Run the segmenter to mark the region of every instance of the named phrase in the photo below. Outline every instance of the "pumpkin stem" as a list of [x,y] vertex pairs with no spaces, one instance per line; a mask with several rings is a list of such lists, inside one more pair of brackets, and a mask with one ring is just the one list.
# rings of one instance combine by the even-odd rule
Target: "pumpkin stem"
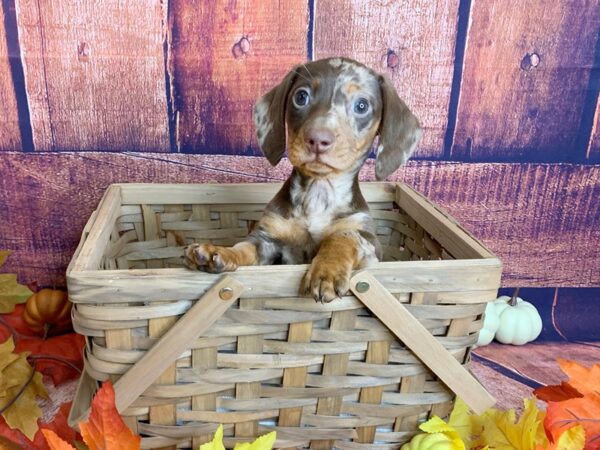
[[520,287],[516,287],[512,295],[510,300],[508,302],[509,306],[513,306],[513,307],[517,305],[517,299],[520,289]]
[[48,336],[50,329],[52,325],[48,323],[44,324],[44,333],[42,339],[42,340],[46,340]]

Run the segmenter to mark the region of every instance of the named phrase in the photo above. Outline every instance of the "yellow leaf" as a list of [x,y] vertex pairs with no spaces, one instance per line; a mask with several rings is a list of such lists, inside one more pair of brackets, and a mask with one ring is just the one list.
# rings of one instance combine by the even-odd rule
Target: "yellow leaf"
[[0,250],[0,266],[2,266],[5,262],[8,257],[12,252],[8,250]]
[[458,398],[457,397],[453,410],[450,415],[448,423],[455,429],[468,449],[474,447],[476,437],[480,435],[482,431],[482,422],[481,418],[472,412],[462,399]]
[[483,429],[479,440],[477,441],[479,445],[486,445],[497,450],[535,450],[540,439],[540,428],[542,428],[541,416],[534,399],[524,400],[524,410],[517,422],[516,415],[514,410],[505,411],[503,412],[495,409],[491,409],[485,412],[481,417],[483,424]]
[[[47,397],[47,393],[42,381],[42,375],[38,372],[34,371],[27,361],[27,353],[14,354],[14,344],[11,337],[0,345],[0,409],[6,407],[12,400],[18,396],[17,400],[7,409],[2,414],[10,428],[20,429],[31,441],[38,429],[37,419],[41,417],[42,413],[36,402],[36,396]],[[19,394],[30,378],[31,380],[25,389]]]
[[554,450],[580,450],[584,449],[585,443],[585,430],[582,425],[578,425],[571,428],[562,433],[559,438],[555,445],[550,449]]
[[256,439],[253,443],[243,443],[235,445],[234,450],[271,450],[276,440],[276,433],[277,432],[273,431]]
[[211,442],[207,443],[201,445],[199,450],[225,450],[223,443],[223,426],[220,424]]

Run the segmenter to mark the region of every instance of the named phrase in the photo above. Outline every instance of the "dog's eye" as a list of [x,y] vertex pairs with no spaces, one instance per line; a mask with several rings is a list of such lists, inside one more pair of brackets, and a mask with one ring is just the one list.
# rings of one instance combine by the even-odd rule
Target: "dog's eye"
[[354,103],[354,113],[358,115],[365,115],[369,110],[369,104],[367,99],[363,98],[358,98]]
[[310,94],[308,90],[304,88],[300,88],[298,89],[297,89],[293,96],[293,103],[296,108],[303,108],[307,106],[310,102]]

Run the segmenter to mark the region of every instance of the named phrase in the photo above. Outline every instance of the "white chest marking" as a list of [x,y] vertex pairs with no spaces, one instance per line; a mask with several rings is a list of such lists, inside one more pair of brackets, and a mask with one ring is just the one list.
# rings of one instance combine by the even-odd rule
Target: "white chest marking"
[[314,180],[303,190],[298,183],[292,187],[292,199],[295,206],[293,213],[295,217],[304,221],[307,229],[314,241],[318,244],[321,240],[325,229],[342,213],[349,211],[352,198],[352,189],[353,177],[341,177],[331,180]]

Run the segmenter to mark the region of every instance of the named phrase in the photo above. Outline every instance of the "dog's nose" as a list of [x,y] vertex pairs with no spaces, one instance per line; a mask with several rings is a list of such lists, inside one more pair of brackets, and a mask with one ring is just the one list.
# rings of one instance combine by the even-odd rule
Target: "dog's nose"
[[335,136],[330,130],[323,128],[315,128],[307,130],[305,134],[305,141],[310,151],[314,153],[321,153],[326,152],[331,149],[335,140]]

